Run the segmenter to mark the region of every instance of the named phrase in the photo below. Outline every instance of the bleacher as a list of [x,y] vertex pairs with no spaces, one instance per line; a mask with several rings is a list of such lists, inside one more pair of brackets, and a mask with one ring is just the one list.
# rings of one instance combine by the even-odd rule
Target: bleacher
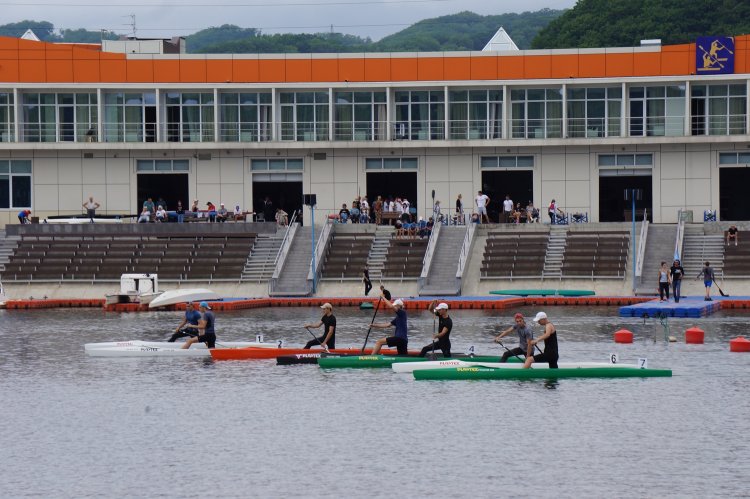
[[528,278],[542,278],[549,234],[545,232],[527,232],[519,233],[497,232],[489,232],[486,242],[480,272],[480,278],[501,278],[505,279]]
[[1,275],[4,281],[118,281],[122,273],[158,273],[161,280],[239,280],[245,263],[256,238],[256,234],[245,233],[234,235],[125,236],[118,235],[74,236],[23,236]]
[[[738,239],[736,247],[734,241],[730,241],[729,245],[725,247],[724,253],[723,270],[723,277],[726,278],[750,277],[750,231],[738,231]],[[726,239],[726,232],[724,236]]]
[[322,279],[337,279],[337,280],[362,278],[363,271],[367,264],[368,258],[374,237],[374,232],[368,233],[333,233],[323,264]]
[[630,239],[629,232],[601,232],[569,231],[567,235],[566,244],[562,268],[562,278],[586,278],[590,279],[601,278],[625,278]]
[[422,270],[424,258],[429,240],[429,238],[410,237],[406,238],[395,238],[390,240],[390,244],[387,251],[382,274],[384,278],[418,278]]

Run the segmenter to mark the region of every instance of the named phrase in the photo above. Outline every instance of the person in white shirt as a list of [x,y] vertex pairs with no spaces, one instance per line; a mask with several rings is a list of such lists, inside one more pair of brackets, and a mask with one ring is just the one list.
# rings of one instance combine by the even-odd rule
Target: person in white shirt
[[511,200],[509,195],[506,195],[505,199],[503,202],[503,219],[500,221],[503,223],[509,223],[511,222],[514,205],[513,201]]
[[401,198],[396,198],[395,202],[394,203],[394,209],[391,211],[394,211],[398,213],[400,218],[404,211],[403,205],[400,199]]
[[369,209],[370,209],[368,201],[366,196],[363,196],[360,202],[360,209],[361,213],[367,220],[369,223]]
[[487,221],[484,223],[491,223],[487,213],[487,208],[490,202],[490,198],[481,191],[478,191],[478,195],[475,199],[475,203],[477,208],[477,212],[479,216],[480,224],[485,220]]
[[408,199],[405,198],[401,201],[403,209],[403,213],[407,216],[402,218],[406,219],[405,221],[411,222],[410,204],[408,200]]
[[156,222],[166,222],[167,220],[167,213],[162,206],[163,205],[158,205],[158,207],[155,213],[155,216]]
[[151,214],[147,206],[144,206],[140,215],[138,219],[138,223],[149,223]]
[[83,207],[87,210],[87,214],[90,219],[90,223],[94,223],[94,220],[96,209],[100,207],[100,205],[98,202],[94,201],[93,196],[90,196],[88,201],[83,203]]
[[433,217],[436,223],[438,223],[442,221],[442,217],[441,210],[440,201],[436,200],[433,207]]

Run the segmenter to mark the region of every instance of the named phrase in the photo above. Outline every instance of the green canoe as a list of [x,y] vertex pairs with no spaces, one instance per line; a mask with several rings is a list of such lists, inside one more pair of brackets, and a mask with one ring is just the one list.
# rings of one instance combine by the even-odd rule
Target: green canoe
[[652,369],[609,367],[542,369],[533,369],[469,367],[460,368],[413,371],[416,380],[499,380],[508,379],[512,380],[535,379],[584,378],[613,378],[636,377],[672,377],[672,371],[667,369]]
[[[361,356],[322,357],[318,359],[318,365],[322,368],[390,368],[393,363],[402,362],[416,362],[434,360],[428,357],[407,356],[365,355],[364,355]],[[479,362],[497,362],[500,358],[499,354],[494,356],[454,357]],[[512,358],[508,361],[521,362],[516,358]]]
[[374,309],[374,305],[370,302],[362,302],[359,307],[360,309],[364,310],[368,309],[370,310]]
[[543,289],[513,289],[509,290],[496,290],[488,292],[493,295],[533,296],[559,296],[568,297],[591,296],[595,295],[595,291],[587,290],[565,290]]

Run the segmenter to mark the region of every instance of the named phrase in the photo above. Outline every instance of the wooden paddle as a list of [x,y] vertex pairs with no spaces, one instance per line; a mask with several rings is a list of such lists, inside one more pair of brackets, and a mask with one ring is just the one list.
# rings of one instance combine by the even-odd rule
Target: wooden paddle
[[[496,340],[495,342],[501,345],[506,351],[511,352],[510,349],[507,348],[501,340]],[[515,357],[522,361],[524,361],[525,360],[518,355],[519,354],[514,354]]]
[[370,324],[367,332],[365,341],[361,350],[361,354],[364,354],[365,350],[373,324],[379,309],[379,306],[382,300],[382,296],[381,296],[378,301]]
[[[318,339],[310,330],[308,327],[304,327],[317,342]],[[330,353],[327,345],[321,345],[319,341],[318,344],[322,346],[327,353]]]

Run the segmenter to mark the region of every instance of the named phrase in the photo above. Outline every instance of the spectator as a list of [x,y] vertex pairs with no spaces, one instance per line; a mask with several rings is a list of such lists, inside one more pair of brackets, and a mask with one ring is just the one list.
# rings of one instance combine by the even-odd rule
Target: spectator
[[487,209],[491,199],[480,190],[475,198],[475,202],[480,219],[479,223],[483,223],[486,219],[486,223],[491,223],[487,213]]
[[149,223],[151,220],[151,213],[148,209],[144,204],[142,211],[139,217],[137,222],[140,223]]
[[434,226],[434,218],[430,217],[427,222],[424,228],[421,228],[419,232],[419,236],[422,237],[429,237]]
[[550,223],[555,225],[556,221],[556,217],[557,207],[555,199],[552,199],[552,200],[548,208],[548,214],[550,218]]
[[405,222],[410,222],[412,221],[411,212],[411,205],[407,198],[403,198],[401,202],[402,204],[403,211],[402,220]]
[[152,218],[154,217],[156,208],[152,198],[149,197],[143,204],[143,207],[147,208],[148,211]]
[[282,226],[287,226],[288,224],[288,213],[283,210],[284,209],[278,208],[275,214],[275,218],[277,225]]
[[164,209],[162,205],[158,205],[155,215],[155,221],[158,223],[166,222],[167,220],[167,213],[165,209]]
[[443,217],[441,211],[440,201],[436,200],[434,203],[433,208],[433,216],[432,218],[438,223],[442,222]]
[[273,221],[275,218],[275,212],[272,201],[271,201],[270,197],[266,196],[264,200],[262,209],[264,217],[264,221],[269,222]]
[[471,223],[475,224],[479,224],[481,223],[480,219],[480,215],[477,213],[473,213],[471,219]]
[[516,203],[515,207],[512,213],[512,217],[515,224],[520,224],[520,220],[523,212],[520,203]]
[[527,219],[527,223],[539,223],[539,211],[530,200],[526,208]]
[[100,207],[100,205],[98,202],[94,201],[93,196],[89,196],[89,200],[86,202],[84,202],[82,206],[85,208],[90,219],[90,223],[94,223],[94,220],[96,209]]
[[27,209],[23,209],[25,210],[21,210],[18,214],[19,223],[22,224],[28,224],[30,223],[30,219],[29,217],[31,213],[31,210]]
[[376,200],[375,200],[373,204],[373,208],[375,219],[375,224],[380,225],[382,221],[383,203],[381,196],[378,196]]
[[339,212],[339,222],[342,223],[346,223],[348,219],[349,219],[351,215],[349,210],[347,209],[347,205],[344,203],[341,208]]
[[681,265],[680,259],[675,259],[673,264],[670,269],[670,273],[672,280],[672,287],[675,303],[679,303],[681,295],[680,291],[682,278],[684,277],[684,269]]
[[352,207],[350,211],[351,219],[352,223],[359,223],[360,213],[361,215],[360,208],[359,209],[360,205],[359,197],[358,197],[354,199],[352,203]]
[[733,224],[728,228],[726,236],[726,245],[729,246],[730,241],[733,240],[736,247],[738,244],[739,236],[738,232],[738,228]]
[[166,211],[167,209],[167,204],[161,195],[156,203],[157,206],[161,205]]
[[369,270],[366,266],[363,270],[363,281],[365,288],[365,296],[367,296],[372,288],[372,284],[371,279],[369,274]]
[[455,209],[455,214],[456,224],[465,224],[464,211],[464,206],[461,193],[459,193],[456,200]]
[[216,220],[216,207],[210,201],[206,203],[207,208],[206,209],[209,222],[215,222]]
[[364,223],[368,223],[370,219],[370,207],[366,196],[363,196],[360,202],[361,219],[360,221]]
[[190,210],[193,213],[197,213],[199,210],[199,200],[197,199],[196,198],[193,202],[193,203]]
[[705,301],[712,301],[710,294],[712,284],[715,280],[715,275],[714,271],[710,265],[710,261],[705,261],[702,269],[697,278],[703,277],[704,281],[705,291]]
[[667,302],[669,300],[669,296],[671,280],[670,270],[667,266],[666,262],[662,260],[658,274],[658,287],[660,299],[661,302],[665,301],[665,294]]
[[217,221],[222,223],[226,222],[226,221],[228,217],[228,211],[225,207],[225,203],[220,203],[220,207],[218,211],[217,210],[217,215],[216,219]]
[[242,212],[240,205],[236,205],[234,211],[234,221],[242,221],[247,220],[245,216]]
[[181,200],[178,200],[177,205],[175,212],[178,224],[179,223],[183,223],[184,221],[185,214],[185,210],[181,202]]
[[514,204],[509,195],[506,195],[503,204],[503,208],[502,219],[499,221],[502,223],[511,223],[513,215]]

